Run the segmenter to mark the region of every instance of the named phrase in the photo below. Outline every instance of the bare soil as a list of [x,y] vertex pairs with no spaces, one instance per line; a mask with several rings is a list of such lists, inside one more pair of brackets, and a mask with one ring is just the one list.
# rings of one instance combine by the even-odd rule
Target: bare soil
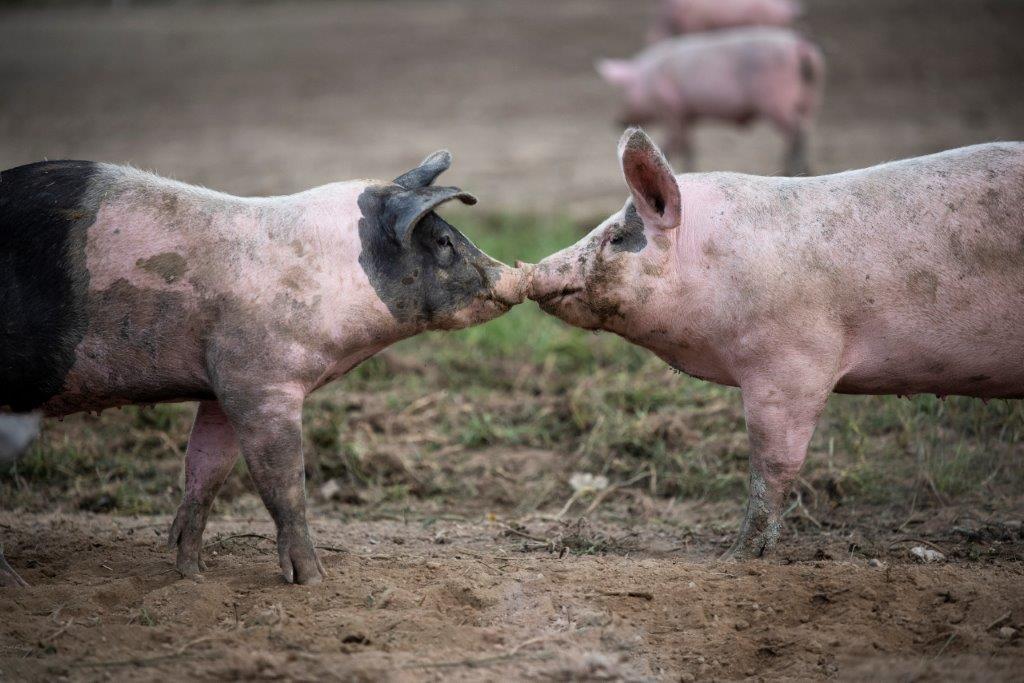
[[[345,519],[345,511],[321,509],[312,523],[329,577],[324,584],[307,589],[284,585],[278,576],[272,529],[255,498],[248,498],[249,513],[217,517],[207,535],[208,570],[200,581],[180,580],[162,543],[169,517],[113,518],[101,515],[0,513],[0,527],[18,553],[10,558],[34,587],[0,593],[0,677],[38,680],[55,678],[161,680],[169,676],[208,679],[262,678],[372,680],[460,680],[526,678],[561,680],[665,680],[835,677],[870,680],[1018,680],[1024,649],[1023,541],[1018,521],[980,521],[972,510],[948,508],[904,528],[875,509],[865,523],[857,512],[831,516],[821,530],[795,516],[784,547],[772,560],[741,563],[716,562],[736,519],[704,504],[666,506],[663,500],[611,505],[592,522],[538,515],[512,521],[499,516],[415,511]],[[909,549],[940,547],[949,560],[928,565],[912,559]]]
[[[0,509],[0,535],[11,563],[33,586],[24,590],[0,589],[0,680],[334,679],[349,680],[580,680],[836,678],[859,680],[1019,680],[1024,662],[1024,501],[1017,495],[876,507],[826,500],[827,481],[809,488],[821,497],[791,511],[782,547],[770,561],[717,563],[739,523],[739,503],[674,502],[633,488],[612,494],[580,523],[590,498],[559,519],[567,455],[555,451],[487,449],[467,453],[480,466],[461,469],[479,494],[471,499],[346,505],[316,499],[310,518],[329,576],[322,586],[296,589],[279,580],[270,522],[256,498],[244,492],[216,511],[207,534],[209,571],[198,581],[179,580],[164,544],[169,516],[122,517],[81,512],[53,500],[56,513]],[[344,178],[395,175],[434,148],[450,147],[457,158],[451,180],[473,191],[494,211],[555,211],[590,217],[615,210],[625,197],[614,161],[616,97],[591,71],[595,57],[630,55],[643,41],[646,5],[618,0],[395,2],[159,4],[124,9],[47,7],[0,10],[0,168],[48,157],[74,157],[133,163],[175,177],[242,194],[279,193]],[[804,28],[825,47],[830,80],[811,152],[817,171],[834,171],[986,140],[1024,138],[1024,5],[1010,0],[820,0],[810,5]],[[742,132],[712,125],[698,136],[700,167],[770,173],[778,168],[782,145],[765,126]],[[923,564],[908,553],[915,547],[940,548],[947,560]],[[522,512],[521,501],[539,495],[540,511]]]

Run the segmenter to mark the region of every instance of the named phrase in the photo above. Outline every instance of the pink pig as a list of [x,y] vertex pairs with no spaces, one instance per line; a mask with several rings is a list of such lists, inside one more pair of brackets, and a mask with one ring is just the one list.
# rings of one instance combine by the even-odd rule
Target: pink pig
[[794,0],[663,0],[650,35],[651,42],[683,34],[746,26],[789,26],[803,13],[801,5]]
[[458,188],[432,186],[436,177],[450,166],[450,154],[440,151],[392,182],[366,181],[339,182],[281,198],[238,198],[127,168],[90,162],[56,161],[23,166],[0,173],[0,408],[59,415],[131,404],[194,400],[200,402],[186,453],[186,492],[170,531],[170,545],[178,548],[177,569],[185,576],[202,571],[202,536],[213,499],[241,453],[276,526],[281,569],[288,582],[319,583],[323,571],[307,529],[301,427],[304,396],[342,375],[386,346],[427,329],[454,329],[494,319],[525,298],[528,275],[489,258],[433,210],[454,198],[471,205],[477,200]]
[[698,378],[741,388],[751,452],[748,508],[738,538],[729,555],[742,558],[762,555],[776,544],[790,487],[802,465],[817,420],[831,392],[858,394],[954,394],[990,398],[1024,398],[1024,142],[992,143],[816,178],[783,178],[717,173],[677,175],[644,132],[631,128],[620,141],[619,158],[631,196],[626,205],[574,245],[544,259],[534,270],[531,296],[546,311],[582,328],[609,330],[654,352],[671,366]]
[[815,45],[791,30],[776,28],[745,28],[684,37],[663,42],[648,48],[630,60],[601,60],[596,67],[604,79],[621,90],[625,101],[623,123],[633,125],[656,123],[662,125],[668,133],[667,147],[670,155],[680,155],[686,170],[694,168],[690,129],[701,119],[725,120],[742,126],[760,118],[767,119],[778,129],[788,143],[783,172],[788,175],[805,175],[810,173],[807,157],[807,134],[819,106],[824,82],[824,59]]

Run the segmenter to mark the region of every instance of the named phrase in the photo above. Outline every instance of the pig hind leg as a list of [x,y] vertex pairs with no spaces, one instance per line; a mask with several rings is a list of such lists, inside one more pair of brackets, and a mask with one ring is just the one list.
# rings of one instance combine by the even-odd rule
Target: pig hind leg
[[808,136],[809,120],[799,111],[791,111],[770,113],[767,117],[779,131],[784,138],[786,147],[783,160],[783,175],[790,177],[812,175],[808,159]]
[[666,153],[669,159],[678,159],[684,172],[695,172],[695,155],[692,141],[691,124],[689,120],[676,118],[667,124],[667,137],[665,147]]
[[242,453],[257,489],[277,527],[277,544],[280,564],[284,578],[290,583],[319,584],[325,573],[313,545],[306,521],[306,509],[301,416],[304,395],[300,388],[283,386],[255,391],[229,392],[221,401],[238,434]]
[[756,379],[743,385],[742,390],[749,442],[751,447],[748,504],[737,542],[726,554],[726,558],[743,559],[762,556],[776,544],[782,527],[782,515],[792,484],[803,464],[815,425],[834,383],[833,379],[824,372],[817,374],[792,370],[810,365],[793,363],[787,364],[792,375],[802,375],[802,383],[796,384],[791,377],[784,381]]
[[237,460],[239,453],[239,447],[234,429],[217,401],[205,401],[200,403],[189,440],[186,456],[186,492],[170,530],[169,547],[178,547],[177,568],[183,576],[194,576],[206,568],[201,556],[203,535],[213,501]]
[[777,111],[769,112],[769,117],[777,127],[785,138],[787,147],[783,165],[783,173],[787,176],[803,176],[812,175],[808,157],[808,133],[820,99],[820,91],[823,74],[823,63],[815,48],[807,45],[798,59],[799,81],[796,98]]
[[797,125],[791,128],[783,129],[783,133],[787,139],[787,149],[785,153],[783,165],[783,174],[787,176],[807,176],[812,174],[808,159],[807,131],[805,125]]
[[8,563],[4,556],[2,543],[0,545],[0,587],[27,587],[28,585],[15,571]]

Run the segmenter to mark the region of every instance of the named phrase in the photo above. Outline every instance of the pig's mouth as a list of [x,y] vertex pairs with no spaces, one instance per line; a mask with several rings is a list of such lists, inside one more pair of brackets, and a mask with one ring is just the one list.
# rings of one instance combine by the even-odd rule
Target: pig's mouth
[[520,301],[516,301],[505,298],[496,292],[492,291],[484,295],[483,299],[493,303],[507,310],[508,310],[522,302]]
[[543,305],[553,304],[579,293],[582,289],[578,287],[563,287],[562,289],[553,291],[537,297],[532,297],[538,304]]

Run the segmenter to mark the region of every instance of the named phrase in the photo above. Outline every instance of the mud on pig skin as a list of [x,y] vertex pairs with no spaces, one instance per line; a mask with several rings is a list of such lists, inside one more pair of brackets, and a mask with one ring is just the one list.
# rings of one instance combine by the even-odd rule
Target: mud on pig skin
[[343,181],[284,197],[240,198],[177,182],[129,168],[83,161],[49,161],[0,172],[0,409],[41,412],[53,416],[130,404],[193,400],[200,401],[186,456],[186,491],[169,536],[181,574],[194,575],[202,570],[202,536],[213,499],[241,453],[276,526],[281,569],[288,582],[316,583],[323,573],[307,529],[301,440],[301,410],[304,397],[390,344],[428,329],[454,329],[494,319],[525,298],[528,274],[490,259],[433,210],[453,199],[472,205],[477,200],[458,188],[433,186],[435,178],[450,166],[451,156],[442,150],[394,181]]
[[729,554],[739,558],[763,555],[775,545],[781,529],[781,514],[792,483],[802,465],[813,430],[830,393],[963,395],[987,398],[1024,398],[1024,142],[991,143],[816,178],[779,178],[720,173],[674,175],[665,158],[643,131],[631,128],[622,138],[618,155],[631,196],[626,205],[577,243],[536,264],[531,295],[544,310],[582,328],[609,330],[654,352],[676,369],[699,378],[741,388],[751,452],[748,507],[739,537]]

